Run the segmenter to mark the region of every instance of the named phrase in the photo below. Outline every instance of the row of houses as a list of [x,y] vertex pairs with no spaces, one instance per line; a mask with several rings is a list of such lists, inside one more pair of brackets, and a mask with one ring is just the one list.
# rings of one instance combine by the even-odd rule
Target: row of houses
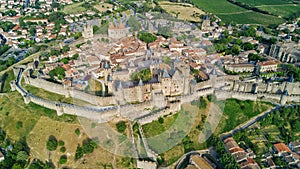
[[260,167],[254,159],[256,156],[250,148],[249,148],[246,150],[245,150],[239,146],[235,140],[231,137],[228,138],[223,141],[223,142],[228,153],[230,153],[235,159],[242,169],[260,169]]
[[260,61],[255,64],[257,65],[250,63],[244,63],[230,64],[226,64],[224,65],[225,69],[236,73],[240,73],[247,72],[251,73],[254,72],[255,68],[258,68],[259,72],[262,73],[269,72],[273,72],[277,71],[278,67],[278,66],[280,63],[279,61],[275,60],[268,60],[266,61]]

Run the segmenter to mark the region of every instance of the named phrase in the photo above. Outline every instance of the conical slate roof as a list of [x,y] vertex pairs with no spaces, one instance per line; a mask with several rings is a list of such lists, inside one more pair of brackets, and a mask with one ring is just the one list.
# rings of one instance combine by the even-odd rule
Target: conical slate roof
[[170,76],[166,70],[165,68],[163,72],[162,78],[170,78]]
[[139,86],[143,86],[144,85],[142,79],[140,79],[138,85]]
[[175,62],[180,62],[181,61],[178,56],[178,54],[175,59]]
[[122,89],[123,88],[122,85],[121,80],[118,87],[118,89]]
[[217,75],[217,72],[215,68],[211,71],[212,76],[213,75]]
[[104,68],[107,69],[111,68],[110,67],[109,63],[107,62],[105,62]]
[[134,63],[132,62],[134,61],[130,61],[129,63],[129,67],[135,67]]

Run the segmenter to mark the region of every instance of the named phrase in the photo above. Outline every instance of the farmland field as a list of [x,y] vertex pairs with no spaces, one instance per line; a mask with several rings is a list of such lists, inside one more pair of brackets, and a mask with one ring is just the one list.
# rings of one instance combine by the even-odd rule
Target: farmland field
[[261,24],[265,25],[274,24],[279,24],[285,21],[276,15],[281,16],[284,18],[289,16],[299,11],[299,5],[293,5],[290,1],[278,0],[271,1],[267,0],[235,0],[238,2],[243,2],[251,6],[256,7],[260,9],[265,10],[276,16],[267,15],[249,10],[231,3],[226,0],[212,0],[208,4],[206,0],[193,0],[194,4],[199,8],[207,12],[212,13],[216,15],[220,18],[227,23],[234,22],[240,24]]
[[291,5],[287,6],[286,5],[280,6],[265,6],[257,7],[260,9],[264,11],[267,11],[271,13],[272,14],[280,16],[284,18],[287,18],[296,13],[300,13],[300,5],[294,5],[294,3],[291,7]]
[[178,16],[179,19],[192,21],[196,21],[196,22],[200,21],[200,17],[193,16],[193,14],[198,14],[198,15],[202,14],[206,14],[203,11],[189,4],[179,3],[170,2],[166,1],[160,1],[159,4],[161,7],[169,13],[176,15],[176,13],[179,13]]
[[218,14],[217,16],[221,18],[224,22],[228,23],[233,22],[241,24],[261,24],[265,25],[272,24],[279,24],[283,22],[284,22],[284,20],[280,18],[274,16],[266,15],[251,11],[248,12],[236,14]]
[[66,5],[62,11],[63,12],[67,14],[74,14],[84,12],[88,10],[81,6],[83,4],[83,2],[79,2],[81,3],[75,3],[68,5]]
[[288,18],[294,14],[299,13],[300,11],[300,5],[298,4],[294,4],[292,1],[288,0],[271,0],[273,1],[265,0],[236,0],[237,2],[241,2],[253,7],[255,7],[263,11],[266,11],[273,15],[278,16],[285,18]]
[[279,5],[288,4],[292,4],[292,1],[284,0],[236,0],[236,2],[242,2],[251,6],[255,6],[270,5]]

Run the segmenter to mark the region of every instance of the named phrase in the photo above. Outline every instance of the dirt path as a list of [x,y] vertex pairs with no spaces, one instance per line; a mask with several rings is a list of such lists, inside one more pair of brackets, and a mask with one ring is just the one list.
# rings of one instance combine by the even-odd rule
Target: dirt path
[[299,6],[296,4],[283,4],[279,5],[264,5],[254,6],[258,8],[261,7],[267,7],[280,6]]
[[227,13],[214,13],[217,15],[229,15],[236,14],[240,14],[252,12],[254,11],[248,10],[246,11],[237,12]]

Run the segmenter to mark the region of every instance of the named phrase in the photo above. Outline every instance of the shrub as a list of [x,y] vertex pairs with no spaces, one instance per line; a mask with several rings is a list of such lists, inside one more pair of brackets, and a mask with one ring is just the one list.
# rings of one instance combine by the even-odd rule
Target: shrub
[[61,147],[60,150],[60,152],[64,153],[66,150],[66,148],[65,147]]
[[61,164],[65,164],[67,161],[67,156],[64,155],[60,157],[59,163]]
[[76,151],[75,156],[75,160],[77,160],[81,158],[82,156],[83,158],[84,153],[82,147],[81,149],[80,145],[78,145]]
[[19,129],[23,127],[23,123],[20,121],[19,120],[16,124],[16,129]]
[[159,117],[158,121],[161,125],[162,124],[164,123],[164,119],[161,117]]
[[122,132],[121,133],[125,131],[126,129],[126,123],[123,121],[121,121],[116,124],[116,125],[118,132]]
[[53,151],[57,149],[58,143],[56,138],[54,138],[56,137],[52,135],[50,136],[49,137],[49,138],[46,144],[46,146],[49,151]]
[[148,43],[154,42],[157,38],[156,36],[148,32],[142,31],[144,32],[139,32],[138,34],[138,38],[142,41]]
[[60,146],[64,146],[64,141],[60,140],[58,142],[59,147]]
[[75,133],[78,137],[80,134],[81,133],[79,128],[78,127],[75,131]]

